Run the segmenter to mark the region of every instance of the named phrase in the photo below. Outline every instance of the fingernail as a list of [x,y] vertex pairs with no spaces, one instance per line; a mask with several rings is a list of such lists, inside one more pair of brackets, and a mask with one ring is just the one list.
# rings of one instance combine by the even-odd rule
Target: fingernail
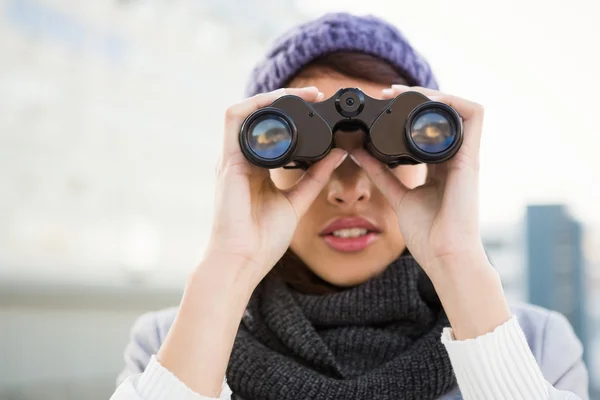
[[320,92],[319,93],[317,96],[317,100],[319,100],[319,101],[324,99],[325,96],[324,93]]
[[402,89],[406,89],[409,87],[406,85],[398,84],[394,84],[393,83],[392,88]]
[[337,163],[335,167],[336,169],[341,165],[348,155],[347,151],[340,159]]
[[350,157],[352,159],[354,163],[360,167],[362,167],[360,163],[356,158],[355,156],[351,154]]
[[393,95],[394,92],[393,89],[389,88],[385,88],[387,89],[383,89],[382,92],[383,95]]

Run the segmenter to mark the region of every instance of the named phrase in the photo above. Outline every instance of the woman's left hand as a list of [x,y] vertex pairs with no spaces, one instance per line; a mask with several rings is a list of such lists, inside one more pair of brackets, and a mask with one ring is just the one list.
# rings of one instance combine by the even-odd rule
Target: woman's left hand
[[[455,109],[463,119],[464,137],[462,146],[454,157],[442,164],[429,164],[426,183],[413,189],[406,187],[390,169],[362,149],[356,150],[350,155],[362,168],[395,209],[400,229],[408,249],[433,282],[445,308],[456,335],[457,331],[467,336],[477,335],[493,329],[508,319],[510,315],[497,274],[490,264],[484,251],[479,228],[479,153],[484,114],[484,108],[476,103],[431,89],[395,85],[383,92],[383,98],[393,98],[406,91],[417,91],[436,101],[445,103]],[[480,327],[469,327],[462,323],[466,312],[472,318],[481,318],[486,312],[494,314],[489,322],[483,321]],[[467,304],[479,303],[476,309]]]

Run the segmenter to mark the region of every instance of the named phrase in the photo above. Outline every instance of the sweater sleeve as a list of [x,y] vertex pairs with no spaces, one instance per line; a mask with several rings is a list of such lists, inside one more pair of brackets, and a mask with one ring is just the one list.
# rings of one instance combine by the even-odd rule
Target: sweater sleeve
[[215,398],[203,396],[196,393],[182,382],[171,372],[160,364],[153,354],[148,365],[143,373],[130,376],[125,379],[119,386],[113,395],[110,400],[231,400],[231,391],[224,380],[221,393],[219,398]]
[[131,329],[130,340],[126,347],[124,357],[125,367],[117,379],[117,388],[110,400],[231,400],[231,392],[224,378],[221,394],[218,399],[202,396],[194,392],[182,382],[173,374],[159,363],[156,356],[168,329],[160,325],[156,313],[152,312],[145,314],[138,318]]
[[460,341],[454,339],[451,328],[444,329],[442,336],[442,341],[448,352],[460,390],[465,400],[492,400],[501,399],[524,400],[583,400],[571,392],[557,390],[545,380],[539,367],[528,345],[524,334],[515,316],[510,320],[498,327],[492,332],[476,338]]

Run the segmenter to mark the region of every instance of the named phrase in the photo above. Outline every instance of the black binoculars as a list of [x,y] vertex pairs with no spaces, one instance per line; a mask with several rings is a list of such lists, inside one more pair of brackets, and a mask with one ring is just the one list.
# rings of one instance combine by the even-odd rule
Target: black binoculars
[[433,101],[421,93],[412,91],[402,93],[393,99],[381,100],[370,97],[357,88],[343,88],[329,99],[316,103],[310,103],[297,96],[289,95],[281,97],[268,106],[255,111],[246,118],[241,127],[239,141],[243,154],[251,163],[264,168],[305,168],[326,156],[334,144],[333,136],[335,132],[363,130],[365,134],[364,147],[376,158],[391,167],[402,164],[441,163],[455,155],[463,142],[463,125],[459,114],[451,107],[444,103]]

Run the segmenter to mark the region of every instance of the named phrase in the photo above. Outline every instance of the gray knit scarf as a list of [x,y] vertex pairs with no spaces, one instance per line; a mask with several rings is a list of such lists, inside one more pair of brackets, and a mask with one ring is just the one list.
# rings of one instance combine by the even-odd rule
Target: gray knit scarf
[[435,399],[448,392],[456,383],[447,353],[440,340],[442,329],[448,322],[431,283],[411,256],[402,256],[381,274],[362,284],[337,293],[321,295],[307,295],[294,290],[277,278],[268,276],[256,289],[250,301],[236,338],[227,372],[228,383],[237,399],[252,400],[332,400],[363,399],[367,400]]

